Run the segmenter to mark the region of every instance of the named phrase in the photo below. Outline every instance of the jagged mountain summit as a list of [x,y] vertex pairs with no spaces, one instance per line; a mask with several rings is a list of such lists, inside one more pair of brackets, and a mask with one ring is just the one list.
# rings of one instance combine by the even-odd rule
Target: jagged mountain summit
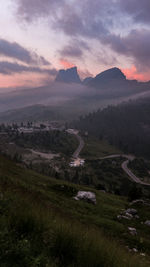
[[112,68],[102,72],[97,75],[96,76],[95,78],[91,79],[88,83],[88,85],[96,87],[100,85],[106,85],[110,83],[122,82],[123,83],[127,81],[126,78],[126,77],[120,69],[115,67],[116,68]]
[[81,82],[85,85],[89,83],[89,81],[93,80],[93,77],[88,77],[86,78]]
[[56,77],[55,81],[59,82],[72,83],[81,83],[81,81],[77,71],[77,67],[73,67],[65,70],[63,69],[59,70],[58,75]]
[[99,79],[100,81],[100,79],[104,81],[108,79],[108,78],[111,79],[121,79],[125,80],[126,78],[126,77],[123,73],[119,68],[114,67],[114,68],[109,69],[102,72],[95,77],[95,79]]

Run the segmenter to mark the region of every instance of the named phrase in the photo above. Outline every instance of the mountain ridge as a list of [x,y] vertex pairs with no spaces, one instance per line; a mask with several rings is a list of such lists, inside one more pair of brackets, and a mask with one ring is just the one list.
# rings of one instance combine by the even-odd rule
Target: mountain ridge
[[81,81],[77,71],[77,67],[73,67],[65,70],[63,69],[59,70],[59,71],[55,79],[56,82],[74,83],[81,83]]

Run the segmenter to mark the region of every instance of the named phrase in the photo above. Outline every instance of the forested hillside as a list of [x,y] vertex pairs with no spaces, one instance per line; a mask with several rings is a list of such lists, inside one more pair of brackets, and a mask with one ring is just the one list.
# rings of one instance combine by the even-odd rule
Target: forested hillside
[[88,133],[97,137],[100,139],[105,139],[109,141],[109,143],[118,147],[126,153],[133,153],[138,156],[144,156],[150,158],[150,152],[149,148],[150,140],[150,98],[136,101],[129,101],[128,103],[124,103],[117,106],[110,106],[102,110],[99,110],[96,112],[91,113],[84,117],[80,117],[80,119],[74,123],[75,127],[76,127],[83,131],[88,131]]

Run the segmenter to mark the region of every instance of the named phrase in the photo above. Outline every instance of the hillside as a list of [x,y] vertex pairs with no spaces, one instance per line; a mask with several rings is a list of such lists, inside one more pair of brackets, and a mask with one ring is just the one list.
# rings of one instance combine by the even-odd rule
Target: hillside
[[24,121],[25,122],[29,121],[54,120],[59,120],[63,119],[63,116],[61,115],[61,111],[58,110],[53,108],[53,107],[41,105],[40,104],[38,105],[34,105],[28,106],[18,109],[9,110],[5,112],[0,113],[0,122],[13,122],[15,121],[20,122]]
[[95,111],[97,109],[106,107],[109,105],[114,105],[130,99],[150,96],[150,82],[139,82],[136,80],[128,80],[124,74],[122,73],[120,69],[116,68],[109,69],[103,72],[98,74],[93,78],[88,78],[81,82],[76,67],[68,69],[60,71],[55,81],[40,87],[34,88],[30,88],[2,93],[0,95],[0,122],[24,121],[31,120],[70,120],[75,119],[82,115]]
[[126,153],[132,153],[137,156],[141,156],[145,157],[150,158],[150,152],[149,148],[150,140],[150,98],[146,98],[148,99],[143,99],[135,101],[131,101],[121,104],[117,106],[109,106],[103,110],[99,110],[96,112],[91,113],[74,123],[75,127],[76,127],[83,131],[88,131],[92,135],[97,137],[100,139],[106,139],[111,144],[117,147]]
[[[53,179],[47,176],[40,175],[2,157],[0,157],[0,250],[0,258],[1,266],[79,266],[93,266],[91,267],[106,266],[112,267],[129,266],[143,267],[149,266],[150,244],[148,233],[150,227],[146,225],[141,225],[141,221],[145,221],[149,212],[150,207],[137,204],[132,206],[136,209],[140,219],[125,220],[127,219],[116,219],[122,210],[130,207],[128,201],[124,198],[91,189],[96,194],[96,205],[82,201],[77,201],[73,199],[79,189],[89,191],[90,189],[85,187]],[[131,235],[127,227],[136,227],[137,235]],[[134,253],[135,248],[139,251]]]

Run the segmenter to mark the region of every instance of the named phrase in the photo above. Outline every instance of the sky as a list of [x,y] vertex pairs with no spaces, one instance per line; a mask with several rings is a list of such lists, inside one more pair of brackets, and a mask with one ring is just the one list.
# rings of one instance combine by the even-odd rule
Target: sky
[[89,76],[94,76],[104,70],[114,67],[120,68],[129,79],[136,79],[140,81],[150,81],[150,0],[61,0],[60,0],[0,0],[0,23],[1,27],[0,36],[0,88],[18,88],[33,87],[47,84],[54,79],[59,69],[77,66],[80,75],[82,79]]

